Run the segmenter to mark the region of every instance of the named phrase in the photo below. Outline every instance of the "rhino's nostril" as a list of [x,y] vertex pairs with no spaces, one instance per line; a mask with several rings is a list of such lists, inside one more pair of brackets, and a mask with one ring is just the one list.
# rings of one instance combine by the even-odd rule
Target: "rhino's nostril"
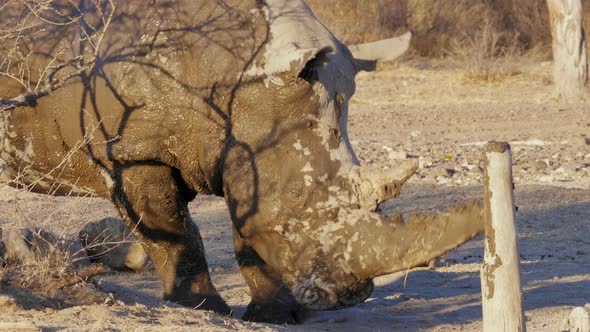
[[306,304],[307,303],[312,303],[316,301],[318,296],[317,295],[312,289],[306,289],[304,293],[303,298]]

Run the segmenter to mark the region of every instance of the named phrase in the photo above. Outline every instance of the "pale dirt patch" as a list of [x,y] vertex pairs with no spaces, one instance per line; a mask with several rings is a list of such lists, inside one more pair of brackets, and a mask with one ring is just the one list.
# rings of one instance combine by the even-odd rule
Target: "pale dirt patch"
[[[350,137],[361,160],[384,168],[396,162],[388,157],[391,151],[403,150],[411,157],[429,158],[432,165],[423,168],[404,190],[400,199],[384,204],[384,209],[424,210],[437,209],[468,198],[482,196],[482,191],[477,172],[467,171],[467,165],[479,165],[481,147],[474,143],[495,139],[522,142],[546,142],[542,144],[514,144],[516,189],[525,306],[528,331],[557,331],[573,307],[590,303],[590,184],[588,170],[590,147],[584,142],[590,133],[590,106],[586,103],[563,105],[552,99],[549,65],[537,63],[523,69],[523,74],[493,85],[466,85],[461,83],[459,71],[446,61],[415,60],[385,67],[380,72],[361,75],[350,112]],[[99,288],[114,295],[115,304],[78,306],[62,309],[21,310],[14,313],[0,312],[0,322],[29,322],[49,330],[69,331],[90,330],[110,331],[153,330],[236,331],[281,330],[298,331],[480,331],[481,325],[479,266],[483,255],[482,240],[478,238],[444,257],[434,269],[423,268],[376,279],[378,287],[367,302],[346,310],[316,313],[302,326],[289,327],[247,323],[237,319],[179,307],[161,300],[159,282],[152,272],[112,274],[96,278]],[[58,234],[75,235],[85,222],[117,214],[107,200],[80,198],[58,198],[21,192],[0,186],[0,228],[20,225],[43,226]],[[200,196],[189,206],[200,227],[208,255],[214,282],[238,318],[244,311],[249,297],[233,255],[230,223],[224,202],[219,198]],[[547,168],[527,170],[518,166],[525,160],[548,160]],[[432,177],[437,167],[457,168],[451,177]],[[567,172],[557,169],[568,165]]]

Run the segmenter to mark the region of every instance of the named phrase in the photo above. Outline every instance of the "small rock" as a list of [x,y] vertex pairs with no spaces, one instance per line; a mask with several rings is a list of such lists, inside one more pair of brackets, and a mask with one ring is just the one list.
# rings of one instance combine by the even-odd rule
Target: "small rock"
[[108,293],[108,294],[105,299],[103,303],[102,304],[104,305],[111,306],[119,304],[120,301],[115,298],[113,294],[114,293]]
[[448,178],[442,177],[438,177],[437,180],[437,184],[446,185],[444,184],[448,184],[452,181]]
[[5,266],[5,262],[4,258],[5,254],[5,245],[3,241],[2,240],[2,228],[0,228],[0,268]]
[[549,163],[543,160],[526,159],[519,161],[518,166],[519,166],[523,169],[530,172],[541,172],[546,171],[549,165]]
[[419,162],[419,167],[420,169],[429,168],[433,166],[433,160],[430,158],[426,158],[420,157]]
[[441,167],[436,167],[438,168],[433,169],[432,174],[433,177],[437,178],[441,177],[446,178],[452,177],[452,176],[455,172],[455,170],[445,168]]
[[532,166],[535,171],[543,171],[547,169],[549,165],[546,162],[542,160],[537,160],[533,162]]
[[343,316],[338,316],[334,318],[329,320],[330,323],[343,323],[347,321],[347,319],[346,317],[342,315]]
[[26,332],[35,331],[37,332],[42,330],[32,322],[0,322],[0,331]]
[[14,312],[24,310],[17,302],[15,298],[11,296],[7,295],[0,295],[0,311],[5,312]]
[[549,183],[554,182],[555,180],[553,176],[547,175],[543,175],[545,176],[541,176],[539,179],[540,182]]
[[577,172],[579,168],[580,168],[578,163],[574,161],[569,161],[559,165],[560,166],[555,169],[555,172],[563,174],[571,174]]
[[433,259],[431,260],[427,263],[427,267],[430,269],[435,269],[437,266],[437,259]]
[[128,249],[127,255],[125,257],[125,266],[130,269],[134,271],[141,271],[152,266],[151,261],[147,255],[143,247],[139,242],[134,242],[136,243],[131,243]]
[[18,173],[11,167],[8,167],[1,159],[0,161],[0,183],[7,183],[18,177]]
[[29,229],[23,229],[15,230],[11,229],[7,230],[3,230],[2,239],[5,245],[5,249],[4,258],[8,260],[17,260],[26,261],[34,258],[35,256],[33,245],[33,232]]
[[391,151],[389,154],[389,159],[394,160],[401,160],[409,158],[407,152],[403,151]]
[[105,218],[100,220],[86,224],[79,234],[80,241],[86,250],[88,255],[93,262],[101,263],[115,270],[121,270],[130,269],[134,271],[140,271],[148,268],[151,264],[149,259],[143,248],[122,220],[117,218]]
[[483,174],[483,168],[479,166],[473,165],[471,165],[475,167],[470,168],[468,172],[472,174],[476,174],[480,175]]

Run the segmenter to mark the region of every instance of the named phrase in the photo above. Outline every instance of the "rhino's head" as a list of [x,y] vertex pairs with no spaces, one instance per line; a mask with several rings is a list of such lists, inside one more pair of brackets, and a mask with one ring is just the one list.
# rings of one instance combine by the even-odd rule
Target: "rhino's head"
[[[246,74],[258,78],[258,83],[242,89],[238,93],[233,114],[233,128],[223,172],[224,192],[236,230],[291,289],[298,302],[312,309],[333,309],[358,303],[367,298],[373,289],[372,278],[408,268],[427,261],[457,246],[481,231],[480,206],[472,205],[452,209],[441,215],[414,216],[409,224],[404,223],[401,216],[385,216],[375,211],[380,203],[398,195],[401,186],[416,170],[416,162],[405,162],[389,170],[379,170],[360,167],[349,140],[347,129],[348,105],[355,89],[354,79],[360,67],[346,47],[330,36],[326,37],[318,33],[315,39],[326,42],[319,48],[302,48],[309,40],[292,35],[299,30],[292,26],[288,30],[281,30],[282,22],[278,17],[271,25],[273,35],[263,63],[254,63]],[[313,20],[305,21],[298,17],[298,24],[313,26],[323,34],[326,30]],[[280,33],[291,33],[289,39]]]

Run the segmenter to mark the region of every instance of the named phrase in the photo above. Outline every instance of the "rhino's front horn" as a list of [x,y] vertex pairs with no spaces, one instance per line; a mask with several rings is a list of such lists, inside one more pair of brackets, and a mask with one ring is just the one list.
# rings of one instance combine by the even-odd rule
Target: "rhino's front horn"
[[353,189],[356,194],[361,208],[374,212],[381,203],[392,198],[399,196],[403,184],[416,172],[418,165],[417,160],[405,160],[392,169],[386,170],[373,168],[365,166],[361,167],[355,167],[352,171],[350,177]]
[[360,280],[366,280],[376,277],[408,269],[425,263],[461,245],[484,230],[483,209],[480,203],[475,201],[452,207],[441,213],[413,214],[408,217],[406,222],[400,213],[390,218],[373,212],[365,221],[355,225],[356,235],[352,236],[352,240],[347,243],[348,250],[355,254],[350,255],[349,267],[354,275]]

